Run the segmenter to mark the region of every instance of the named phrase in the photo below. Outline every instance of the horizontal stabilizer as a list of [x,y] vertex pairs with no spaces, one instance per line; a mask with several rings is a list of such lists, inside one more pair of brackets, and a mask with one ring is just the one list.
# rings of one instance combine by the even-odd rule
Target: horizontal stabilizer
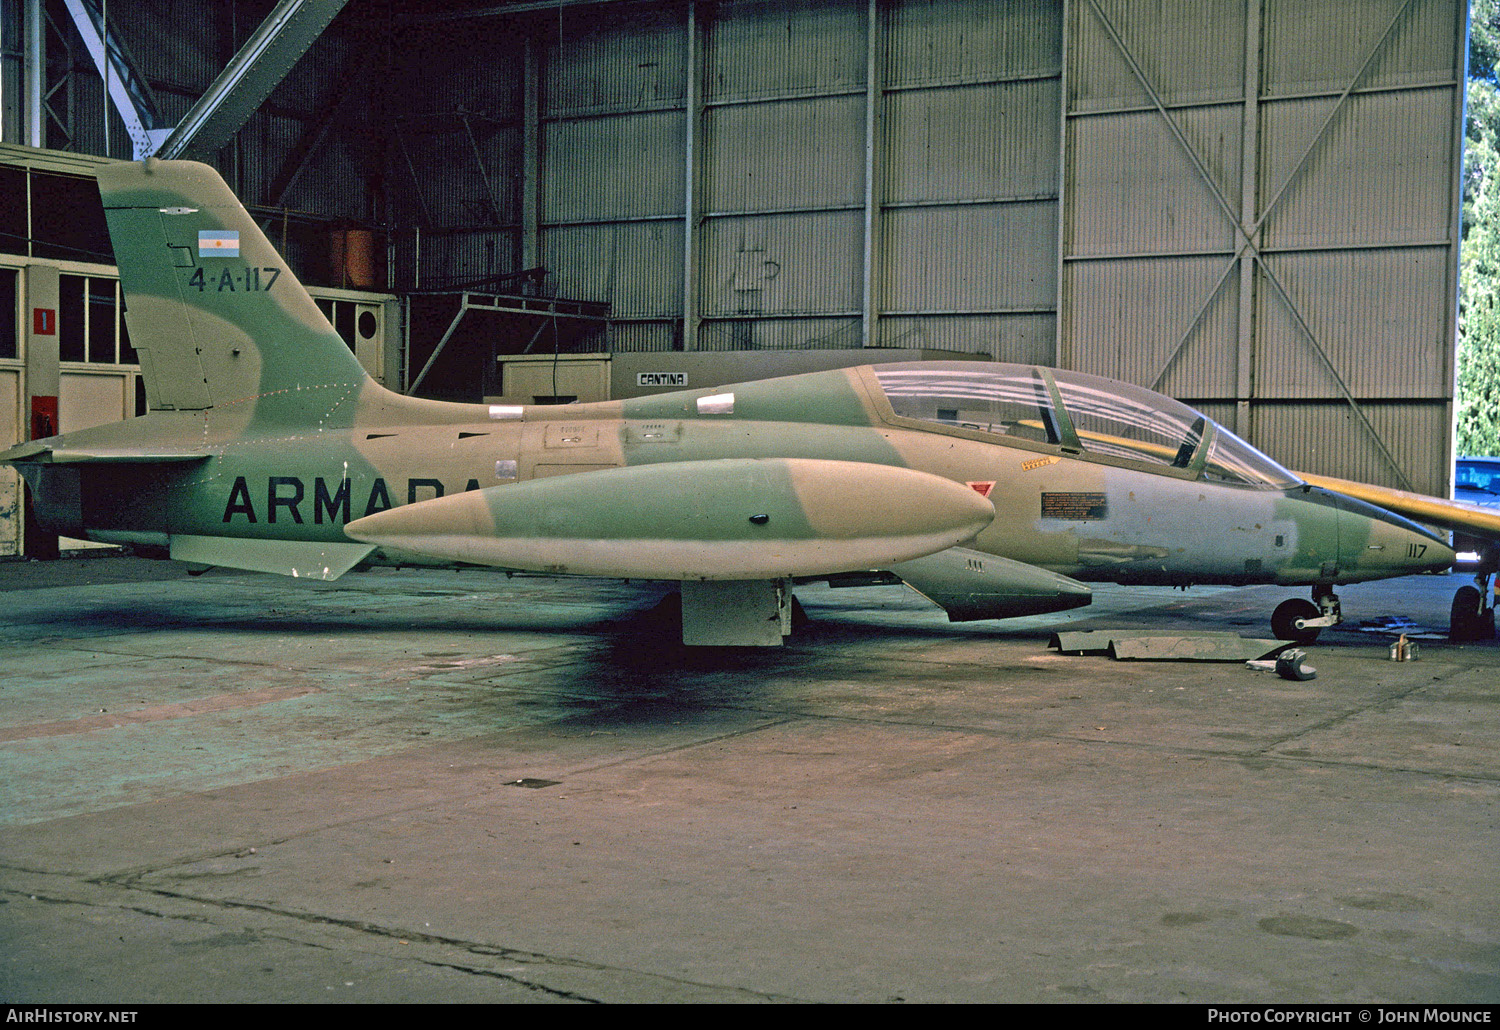
[[1352,481],[1297,472],[1295,474],[1311,485],[1358,499],[1424,524],[1500,540],[1500,512],[1475,505]]
[[992,503],[963,484],[909,469],[864,463],[810,459],[723,459],[606,469],[488,488],[411,504],[357,519],[345,528],[351,539],[458,562],[545,573],[666,580],[768,580],[882,567],[946,549],[973,537],[995,518]]
[[0,454],[0,463],[37,462],[115,464],[149,464],[197,462],[206,460],[210,455],[202,452],[174,451],[160,451],[138,448],[55,448],[43,442],[34,441],[18,445]]
[[956,622],[1017,617],[1066,610],[1091,604],[1092,592],[1088,585],[1042,568],[963,547],[956,547],[889,567],[900,579],[948,612],[950,621]]
[[269,540],[175,534],[170,537],[170,555],[173,560],[321,580],[335,580],[355,566],[374,550],[373,546],[352,543]]

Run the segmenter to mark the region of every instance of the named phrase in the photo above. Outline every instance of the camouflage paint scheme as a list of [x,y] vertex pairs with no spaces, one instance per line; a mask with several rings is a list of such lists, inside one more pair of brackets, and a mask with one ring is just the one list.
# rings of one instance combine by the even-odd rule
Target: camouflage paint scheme
[[[691,642],[775,643],[779,633],[746,627],[770,621],[785,631],[791,581],[817,577],[839,582],[907,581],[960,618],[1002,617],[1087,604],[1086,579],[1134,583],[1272,583],[1313,586],[1316,597],[1338,584],[1446,568],[1455,556],[1443,541],[1412,523],[1367,504],[1298,483],[1281,489],[1204,479],[1202,454],[1224,430],[1209,423],[1192,460],[1170,465],[1090,453],[1070,428],[1058,442],[1020,439],[898,415],[880,384],[880,365],[612,402],[517,408],[430,401],[394,394],[372,381],[215,171],[199,163],[151,161],[107,166],[98,176],[151,411],[141,418],[21,445],[0,455],[24,474],[43,523],[62,534],[135,545],[188,561],[330,579],[362,562],[473,563],[535,571],[683,581]],[[1056,397],[1058,372],[1030,370]],[[1045,496],[1071,498],[1075,508],[1046,510]],[[717,619],[728,627],[716,636],[700,627]],[[743,583],[759,584],[739,609]]]

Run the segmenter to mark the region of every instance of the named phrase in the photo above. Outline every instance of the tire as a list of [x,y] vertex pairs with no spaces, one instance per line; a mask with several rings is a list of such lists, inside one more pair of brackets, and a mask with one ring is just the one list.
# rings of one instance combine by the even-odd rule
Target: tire
[[1313,627],[1301,629],[1296,628],[1296,620],[1316,618],[1322,615],[1321,609],[1311,601],[1303,599],[1290,599],[1279,605],[1272,614],[1271,623],[1273,633],[1278,640],[1291,641],[1302,644],[1314,643],[1320,634],[1321,627]]
[[1493,609],[1486,610],[1482,608],[1482,595],[1475,586],[1463,586],[1455,592],[1450,611],[1450,640],[1456,642],[1474,641],[1493,637]]

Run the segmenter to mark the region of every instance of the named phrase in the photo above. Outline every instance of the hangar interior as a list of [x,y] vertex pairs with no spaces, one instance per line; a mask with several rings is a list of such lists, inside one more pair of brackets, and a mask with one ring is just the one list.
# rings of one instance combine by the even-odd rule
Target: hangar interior
[[[166,153],[213,163],[285,254],[368,369],[388,386],[431,397],[557,402],[932,354],[1056,365],[1149,386],[1196,406],[1294,469],[1442,495],[1451,489],[1454,361],[1467,6],[1457,0],[1191,0],[1162,4],[1117,0],[661,0],[358,0],[312,3],[290,0],[6,0],[0,16],[0,446],[132,415],[144,404],[91,172],[100,161]],[[15,472],[0,469],[0,555],[24,551]]]

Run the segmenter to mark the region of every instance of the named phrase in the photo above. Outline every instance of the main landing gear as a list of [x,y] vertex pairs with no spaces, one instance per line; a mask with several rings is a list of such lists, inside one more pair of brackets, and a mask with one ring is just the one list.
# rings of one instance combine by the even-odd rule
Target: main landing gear
[[1461,642],[1493,639],[1495,635],[1495,613],[1491,584],[1500,564],[1500,544],[1491,543],[1485,546],[1475,577],[1475,585],[1462,587],[1455,593],[1450,612],[1450,641]]
[[[1500,544],[1492,544],[1486,548],[1475,576],[1475,584],[1460,587],[1453,598],[1450,615],[1450,641],[1463,642],[1494,639],[1496,632],[1496,616],[1492,586],[1500,566]],[[1314,643],[1323,627],[1337,625],[1343,621],[1339,599],[1329,584],[1319,584],[1312,589],[1312,600],[1289,599],[1276,608],[1270,621],[1276,639],[1304,644]]]
[[1312,600],[1296,599],[1287,600],[1278,606],[1272,614],[1271,625],[1276,639],[1304,644],[1314,643],[1322,628],[1339,624],[1343,621],[1339,597],[1333,593],[1332,584],[1318,584],[1312,588]]

